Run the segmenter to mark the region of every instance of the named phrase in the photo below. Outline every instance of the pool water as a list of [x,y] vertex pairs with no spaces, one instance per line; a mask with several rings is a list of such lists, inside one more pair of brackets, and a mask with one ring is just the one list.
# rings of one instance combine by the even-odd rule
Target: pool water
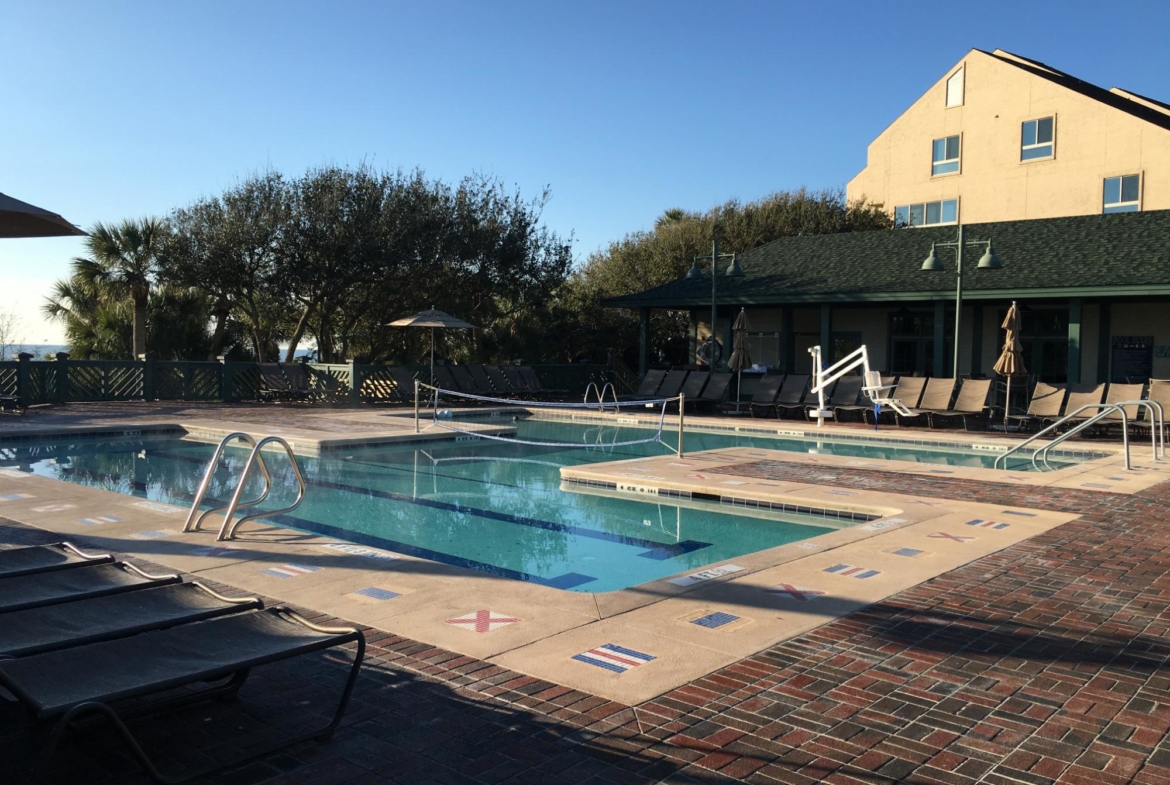
[[[298,458],[309,485],[305,500],[293,513],[272,518],[282,525],[496,575],[579,592],[614,591],[777,546],[814,537],[852,521],[733,508],[717,503],[576,491],[562,486],[559,467],[666,454],[665,446],[653,442],[615,447],[606,445],[644,437],[646,429],[526,420],[516,423],[519,437],[587,445],[583,447],[557,447],[480,439],[352,449]],[[5,450],[0,464],[64,480],[188,507],[215,446],[174,438],[112,442],[25,446]],[[811,450],[873,458],[902,454],[919,460],[984,465],[992,456],[933,453],[901,447],[874,447],[856,443],[811,442],[687,432],[687,452],[733,446]],[[230,448],[206,495],[208,504],[226,502],[247,452]],[[276,453],[268,460],[276,487],[265,505],[269,510],[287,506],[296,491],[285,457]]]

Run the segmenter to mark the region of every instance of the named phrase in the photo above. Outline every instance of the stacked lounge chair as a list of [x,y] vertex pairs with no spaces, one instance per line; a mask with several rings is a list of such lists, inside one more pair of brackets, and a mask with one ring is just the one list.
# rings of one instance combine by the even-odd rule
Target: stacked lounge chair
[[909,416],[895,412],[896,421],[900,426],[917,424],[924,419],[928,421],[931,412],[945,411],[949,409],[954,391],[956,380],[952,377],[933,377],[926,380],[926,386],[917,408],[906,405],[910,412]]
[[953,405],[947,409],[928,411],[927,416],[930,427],[936,427],[936,421],[946,422],[954,418],[961,418],[965,430],[972,430],[971,423],[981,423],[981,429],[986,429],[989,410],[987,401],[991,391],[992,379],[963,379],[960,390]]
[[807,374],[789,374],[785,378],[778,395],[773,405],[778,418],[782,416],[784,412],[795,412],[802,411],[804,407],[803,400],[810,381],[811,375]]

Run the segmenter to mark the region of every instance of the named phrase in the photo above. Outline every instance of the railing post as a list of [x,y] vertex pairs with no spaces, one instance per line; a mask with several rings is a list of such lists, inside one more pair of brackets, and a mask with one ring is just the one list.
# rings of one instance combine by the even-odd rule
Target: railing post
[[678,438],[678,455],[680,459],[684,456],[684,431],[685,409],[685,393],[680,393],[679,398],[679,415]]
[[144,401],[151,401],[155,400],[154,370],[154,352],[148,352],[143,354],[138,355],[138,359],[143,363],[143,370],[142,391]]
[[219,356],[218,359],[221,364],[220,386],[219,397],[222,402],[231,402],[235,401],[234,388],[233,363],[225,356]]
[[361,402],[361,394],[362,380],[361,376],[362,370],[359,363],[353,358],[348,358],[347,362],[349,366],[350,380],[349,401],[356,404]]
[[416,378],[414,381],[414,409],[415,433],[420,433],[419,414],[419,397],[420,393],[419,382]]
[[[55,396],[57,403],[64,404],[68,402],[69,394],[68,361],[70,355],[66,352],[59,352],[55,354],[56,360],[56,385]],[[48,397],[48,390],[44,392]]]
[[17,395],[22,406],[26,406],[30,403],[31,389],[31,361],[34,355],[27,352],[19,352],[18,357],[17,388]]

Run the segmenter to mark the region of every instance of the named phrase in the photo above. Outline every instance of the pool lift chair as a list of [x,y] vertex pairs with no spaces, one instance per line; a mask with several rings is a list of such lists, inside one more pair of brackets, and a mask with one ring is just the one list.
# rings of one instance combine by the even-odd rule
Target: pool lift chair
[[822,427],[825,419],[834,417],[834,411],[828,407],[824,394],[837,380],[861,367],[864,381],[862,391],[873,403],[875,415],[875,430],[877,430],[877,422],[882,406],[888,406],[904,416],[910,415],[910,411],[901,401],[891,396],[894,385],[882,385],[881,373],[870,369],[866,345],[863,345],[826,369],[823,365],[822,354],[820,345],[811,347],[808,351],[812,355],[813,377],[809,394],[818,396],[816,407],[808,409],[808,417],[817,419],[817,428]]

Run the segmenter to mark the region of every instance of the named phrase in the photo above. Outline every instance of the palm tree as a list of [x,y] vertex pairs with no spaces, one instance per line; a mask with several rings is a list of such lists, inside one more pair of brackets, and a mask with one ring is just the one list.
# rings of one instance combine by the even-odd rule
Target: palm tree
[[155,218],[145,218],[137,220],[126,220],[116,226],[97,223],[90,230],[85,242],[89,255],[89,259],[76,259],[75,264],[90,266],[93,280],[117,296],[130,298],[133,311],[132,344],[133,357],[146,353],[147,308],[151,289],[157,269],[157,258],[167,231],[163,222]]

